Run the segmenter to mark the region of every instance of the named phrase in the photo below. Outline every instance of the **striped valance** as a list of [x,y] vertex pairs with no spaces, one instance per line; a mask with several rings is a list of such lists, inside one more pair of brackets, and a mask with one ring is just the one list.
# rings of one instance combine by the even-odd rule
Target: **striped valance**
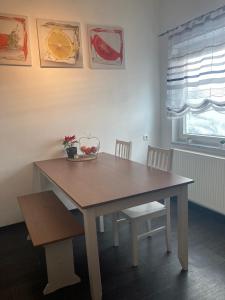
[[225,111],[225,7],[194,20],[177,28],[170,32],[169,39],[169,53],[167,79],[167,111],[169,117],[182,117],[186,112],[191,111],[195,113],[200,113],[211,108],[221,111]]

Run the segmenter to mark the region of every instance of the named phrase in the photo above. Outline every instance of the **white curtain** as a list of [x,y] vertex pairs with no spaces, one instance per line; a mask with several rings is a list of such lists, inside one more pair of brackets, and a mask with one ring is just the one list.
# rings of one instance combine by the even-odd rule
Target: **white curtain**
[[182,117],[186,113],[190,111],[194,113],[200,113],[212,108],[221,112],[225,112],[225,6],[215,11],[200,17],[176,28],[169,33],[168,73],[167,74],[167,117],[176,118]]

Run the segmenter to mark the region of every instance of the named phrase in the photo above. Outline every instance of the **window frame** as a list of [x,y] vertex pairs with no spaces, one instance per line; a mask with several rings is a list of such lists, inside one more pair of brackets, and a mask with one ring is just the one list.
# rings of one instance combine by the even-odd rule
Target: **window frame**
[[192,151],[203,152],[208,154],[221,156],[225,156],[225,146],[224,146],[220,144],[221,139],[225,139],[224,137],[208,136],[190,134],[186,134],[182,131],[184,130],[185,115],[181,118],[172,120],[172,145],[182,149],[184,149]]

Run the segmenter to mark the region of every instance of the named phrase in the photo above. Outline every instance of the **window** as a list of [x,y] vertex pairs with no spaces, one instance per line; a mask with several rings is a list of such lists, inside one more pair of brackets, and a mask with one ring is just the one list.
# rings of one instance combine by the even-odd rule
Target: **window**
[[219,147],[219,141],[225,137],[225,5],[224,7],[206,15],[178,27],[171,32],[169,38],[169,53],[167,77],[167,111],[168,117],[179,120],[174,122],[178,128],[176,128],[177,136],[175,138],[181,141],[190,141],[196,144],[203,144],[209,146]]
[[197,115],[190,113],[189,113],[184,117],[183,128],[183,134],[186,135],[204,136],[206,137],[208,136],[212,138],[214,137],[217,138],[225,137],[225,115],[214,110],[210,110]]
[[[212,57],[211,53],[205,55],[201,52],[197,55],[192,56],[191,58],[187,58],[188,65],[190,65],[190,71],[187,67],[186,73],[189,78],[190,82],[195,82],[195,78],[194,74],[196,74],[194,70],[201,70],[201,74],[203,77],[203,69],[204,71],[204,78],[209,81],[206,86],[199,83],[196,87],[187,87],[189,102],[195,105],[199,96],[212,99],[216,97],[212,95],[207,95],[210,86],[214,91],[221,89],[221,85],[213,84],[213,81],[218,79],[219,75],[220,77],[221,79],[225,79],[225,75],[224,71],[220,66],[224,67],[225,45],[218,50],[219,51],[214,51],[214,57],[213,64],[211,63]],[[203,137],[208,137],[212,140],[214,139],[216,143],[218,139],[225,137],[225,115],[211,108],[201,113],[196,114],[189,111],[183,118],[183,121],[181,126],[182,130],[182,135],[188,139],[194,138],[195,141],[200,144],[204,143]],[[204,35],[207,37],[210,33]],[[222,88],[225,87],[223,83]],[[222,98],[225,95],[221,95]],[[221,69],[220,76],[219,73]],[[208,145],[210,142],[208,140]],[[192,43],[194,42],[192,39]]]

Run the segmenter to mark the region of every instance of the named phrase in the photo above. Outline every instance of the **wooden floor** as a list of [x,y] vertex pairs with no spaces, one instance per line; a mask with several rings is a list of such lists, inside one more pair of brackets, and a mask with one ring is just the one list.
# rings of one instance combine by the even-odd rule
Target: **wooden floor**
[[[173,221],[172,226],[173,230],[172,235],[172,253],[168,256],[165,251],[164,233],[157,235],[150,239],[146,239],[140,242],[140,264],[138,268],[131,268],[129,224],[121,224],[120,231],[121,243],[119,248],[112,248],[112,233],[111,218],[106,216],[106,232],[99,235],[100,258],[103,290],[103,300],[159,300],[163,299],[182,300],[225,300],[225,217],[192,204],[189,205],[189,272],[181,272],[180,265],[177,258],[176,231],[176,204],[174,199],[172,206]],[[74,241],[75,249],[75,262],[77,273],[82,278],[82,283],[62,289],[48,296],[42,296],[42,290],[47,282],[43,249],[34,249],[30,241],[26,241],[26,230],[24,224],[19,224],[0,229],[0,300],[37,300],[41,299],[62,300],[90,300],[90,295],[84,237],[79,237]],[[80,213],[74,212],[75,217],[82,221]]]

